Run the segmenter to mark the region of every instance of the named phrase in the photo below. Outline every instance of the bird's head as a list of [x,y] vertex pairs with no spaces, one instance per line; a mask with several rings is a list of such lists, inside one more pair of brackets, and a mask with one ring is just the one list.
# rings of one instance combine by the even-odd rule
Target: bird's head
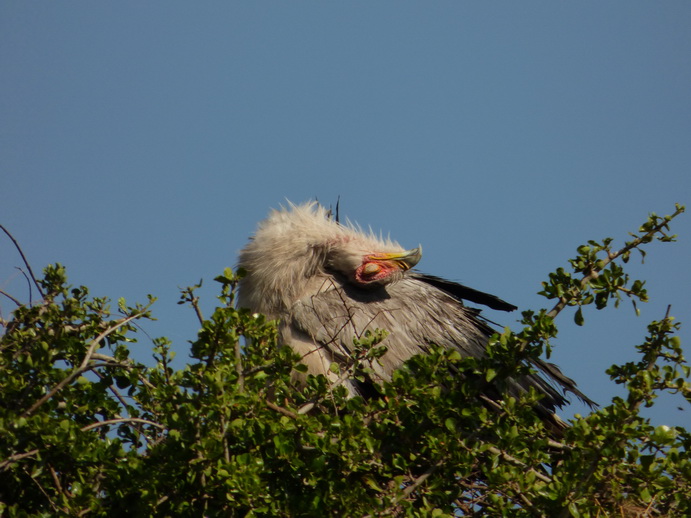
[[380,246],[374,249],[370,248],[371,244],[367,238],[368,242],[360,243],[348,241],[334,245],[330,251],[326,267],[343,275],[348,281],[357,286],[364,287],[374,287],[388,284],[401,278],[405,272],[415,266],[421,258],[422,250],[420,246],[412,250],[376,251],[393,247]]
[[367,233],[352,224],[342,224],[332,219],[328,210],[314,202],[301,205],[291,205],[286,209],[273,211],[259,226],[257,231],[246,247],[240,253],[239,266],[246,271],[246,276],[240,283],[239,305],[276,318],[298,300],[309,293],[317,291],[328,282],[349,283],[356,288],[371,289],[384,286],[402,278],[408,270],[415,266],[421,258],[421,246],[407,251],[391,240],[379,238],[371,232]]

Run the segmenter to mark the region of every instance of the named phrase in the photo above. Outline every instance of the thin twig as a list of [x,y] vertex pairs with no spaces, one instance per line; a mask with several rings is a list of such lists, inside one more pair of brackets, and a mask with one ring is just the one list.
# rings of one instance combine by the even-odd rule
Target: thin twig
[[8,466],[15,462],[27,457],[33,456],[39,453],[39,449],[35,449],[24,453],[16,454],[10,456],[6,459],[0,462],[0,472],[4,471]]
[[78,376],[90,369],[88,364],[101,340],[122,326],[146,313],[147,306],[143,311],[136,313],[118,321],[112,326],[107,329],[100,334],[89,344],[89,348],[80,366],[71,373],[46,394],[35,403],[26,411],[21,416],[26,417],[30,415],[59,391],[74,380]]
[[133,314],[116,322],[116,323],[105,330],[101,333],[90,343],[89,348],[79,368],[83,368],[87,365],[99,344],[104,338],[116,330],[129,322],[138,318],[145,314],[148,308],[148,306],[141,311],[141,312]]
[[20,301],[7,293],[4,291],[0,289],[0,295],[3,295],[8,298],[13,302],[19,307],[23,306],[22,305]]
[[[32,480],[43,494],[46,499],[56,513],[60,510],[58,506],[54,503],[50,496],[39,482],[37,478],[32,476],[25,467],[23,470],[26,475]],[[63,508],[63,514],[67,514]]]
[[[120,403],[121,406],[126,410],[128,409],[128,405],[126,400],[112,384],[108,385],[108,389]],[[100,380],[104,380],[104,375],[94,369],[94,373]]]
[[408,486],[402,491],[400,495],[393,500],[393,504],[395,505],[399,502],[407,497],[414,491],[432,475],[444,464],[444,460],[442,459],[431,466],[422,474],[415,479],[412,484]]
[[22,275],[25,279],[26,280],[29,292],[29,304],[32,305],[33,303],[33,299],[32,301],[33,294],[31,281],[22,268],[18,267],[15,267]]
[[57,473],[52,465],[48,464],[48,466],[51,476],[52,477],[57,490],[60,494],[68,498],[73,496],[69,491],[65,491],[60,481]]
[[[123,361],[119,361],[112,357],[101,353],[92,353],[92,359],[104,361],[108,363],[108,366],[114,366],[123,368],[129,371],[135,370],[132,360]],[[145,377],[140,374],[138,377],[140,382],[151,390],[157,388],[151,383]]]
[[[615,252],[607,254],[607,258],[601,260],[597,269],[593,269],[590,273],[582,277],[580,283],[582,288],[598,276],[599,272],[612,262],[619,257],[644,243],[650,242],[653,236],[669,225],[670,220],[675,217],[684,212],[683,208],[679,208],[668,218],[663,218],[661,222],[645,234],[628,243],[621,249]],[[546,315],[553,319],[568,305],[568,299],[562,296],[557,303]]]
[[87,431],[103,426],[107,426],[112,424],[125,423],[131,422],[132,423],[137,423],[150,425],[158,428],[162,430],[166,430],[166,427],[160,424],[146,419],[129,417],[131,418],[119,418],[95,422],[85,426],[81,428],[81,431]]
[[265,401],[266,405],[273,410],[274,410],[284,415],[293,419],[297,419],[298,415],[293,412],[289,410],[279,406],[269,401]]
[[239,339],[236,339],[234,344],[235,356],[235,368],[238,378],[238,389],[240,393],[244,392],[244,380],[243,365],[243,361],[240,343]]
[[36,287],[42,298],[46,298],[42,290],[33,273],[32,269],[25,256],[21,248],[16,240],[8,230],[4,226],[0,224],[0,229],[10,238],[21,257]]
[[546,483],[552,482],[552,479],[533,469],[528,467],[527,465],[518,459],[512,456],[506,452],[497,448],[493,446],[488,446],[487,451],[499,456],[505,460],[516,466],[526,469],[527,467],[527,472],[533,473],[537,478]]
[[203,325],[204,321],[204,319],[200,308],[198,303],[199,299],[198,297],[193,297],[190,301],[191,304],[201,325]]

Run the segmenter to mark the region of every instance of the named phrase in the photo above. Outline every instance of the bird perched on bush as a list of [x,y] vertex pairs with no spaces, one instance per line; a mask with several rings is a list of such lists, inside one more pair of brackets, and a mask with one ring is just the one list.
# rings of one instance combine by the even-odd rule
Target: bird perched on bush
[[[421,247],[406,250],[395,242],[365,232],[351,224],[342,224],[332,217],[331,211],[314,202],[273,210],[259,225],[255,234],[240,253],[238,266],[247,272],[240,282],[238,305],[279,320],[280,341],[299,353],[310,374],[323,374],[336,383],[343,383],[353,395],[363,393],[362,383],[353,378],[344,379],[330,369],[331,364],[347,365],[354,352],[354,337],[362,337],[366,331],[383,330],[388,332],[382,343],[387,351],[377,360],[369,361],[370,379],[374,384],[391,379],[392,373],[411,357],[428,351],[431,344],[457,350],[464,356],[485,357],[488,338],[493,332],[478,310],[464,305],[463,300],[506,311],[515,310],[514,306],[496,297],[453,282],[412,270],[422,257]],[[509,380],[511,394],[516,394],[534,387],[542,396],[538,408],[550,413],[567,402],[562,393],[568,390],[591,403],[557,367],[541,360],[531,360],[532,365],[541,373],[525,375]]]

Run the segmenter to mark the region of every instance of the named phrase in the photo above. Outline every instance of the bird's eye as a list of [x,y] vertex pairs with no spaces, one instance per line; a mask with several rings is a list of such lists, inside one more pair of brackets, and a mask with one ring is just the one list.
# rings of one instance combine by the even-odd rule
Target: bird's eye
[[363,274],[368,276],[373,275],[379,273],[382,269],[381,265],[378,264],[373,262],[372,262],[365,264],[362,270]]

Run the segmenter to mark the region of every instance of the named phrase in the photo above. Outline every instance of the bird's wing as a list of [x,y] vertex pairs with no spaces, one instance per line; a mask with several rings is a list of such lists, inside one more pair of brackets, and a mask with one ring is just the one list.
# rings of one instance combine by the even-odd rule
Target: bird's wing
[[572,393],[592,408],[598,407],[597,403],[589,398],[577,388],[576,382],[562,373],[558,366],[553,363],[543,361],[542,359],[537,359],[535,360],[531,360],[531,363],[543,372],[548,374],[565,392],[567,391]]
[[[517,307],[493,295],[470,288],[461,284],[431,275],[415,272],[411,272],[411,276],[417,279],[433,286],[452,296],[460,301],[465,300],[484,305],[492,309],[504,311],[514,311]],[[531,361],[532,365],[543,372],[565,391],[568,391],[574,394],[584,402],[594,408],[597,404],[580,391],[573,380],[564,375],[561,371],[555,364],[536,359]],[[491,329],[487,334],[491,334]]]
[[461,284],[431,275],[417,272],[411,272],[411,276],[417,279],[433,286],[460,300],[465,300],[486,306],[492,309],[504,311],[514,311],[517,307],[493,295],[473,289]]
[[430,285],[418,281],[413,278],[406,278],[383,289],[364,290],[335,283],[326,283],[318,293],[300,300],[291,308],[290,325],[311,337],[315,343],[330,350],[335,359],[346,360],[353,352],[353,337],[363,337],[365,332],[380,329],[389,332],[382,345],[387,345],[387,353],[381,360],[381,366],[373,366],[377,374],[383,379],[388,380],[395,369],[412,356],[425,352],[430,343],[456,348],[463,354],[470,356],[481,356],[485,354],[487,328],[485,324],[475,319],[473,310],[464,307],[451,297]]
[[[312,340],[319,355],[327,354],[332,361],[344,365],[354,352],[353,339],[376,329],[386,330],[388,334],[382,343],[388,351],[378,362],[372,362],[371,367],[379,381],[391,379],[392,372],[413,356],[427,351],[429,344],[436,344],[449,349],[456,349],[464,356],[485,357],[487,336],[492,332],[486,323],[477,318],[477,310],[463,306],[457,298],[416,277],[408,277],[381,290],[364,290],[329,282],[316,294],[298,301],[291,309],[289,323],[293,335],[302,337],[302,342]],[[510,391],[514,396],[533,387],[544,396],[541,405],[549,411],[567,402],[549,381],[536,374],[509,381]],[[563,390],[569,390],[588,401],[576,388],[574,383],[551,364],[538,360],[533,364]],[[329,374],[311,369],[313,373]]]

